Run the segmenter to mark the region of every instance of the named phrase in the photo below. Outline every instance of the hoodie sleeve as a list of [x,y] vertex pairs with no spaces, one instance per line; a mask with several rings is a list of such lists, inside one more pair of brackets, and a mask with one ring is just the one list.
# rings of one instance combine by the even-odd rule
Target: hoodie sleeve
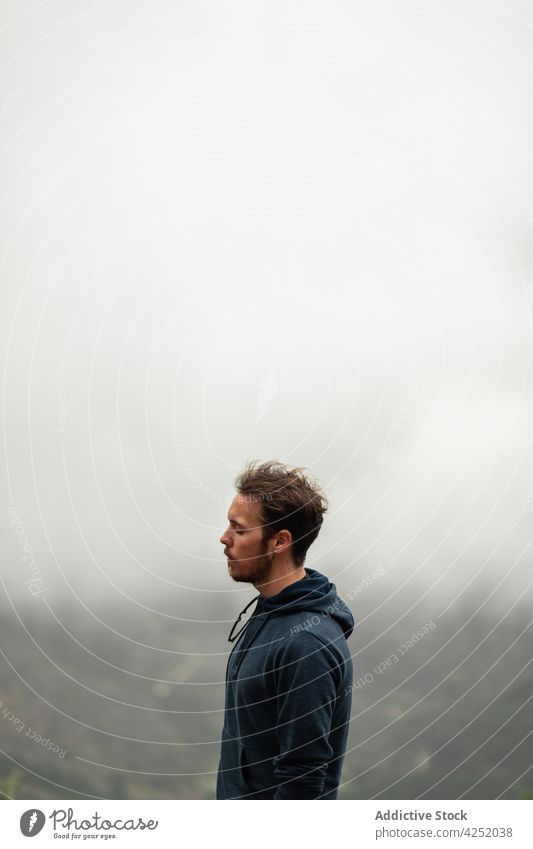
[[333,750],[328,741],[337,692],[341,679],[340,669],[331,649],[318,638],[308,631],[302,631],[284,643],[277,655],[275,673],[277,701],[276,735],[280,753],[273,759],[274,771],[278,786],[273,799],[314,799],[321,795],[328,764],[333,754]]

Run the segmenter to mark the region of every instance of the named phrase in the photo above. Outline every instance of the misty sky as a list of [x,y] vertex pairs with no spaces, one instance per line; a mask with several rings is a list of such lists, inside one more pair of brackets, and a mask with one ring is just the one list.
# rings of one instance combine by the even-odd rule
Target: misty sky
[[252,588],[230,583],[220,543],[236,475],[248,459],[275,459],[306,467],[324,484],[332,507],[307,563],[325,572],[346,592],[379,565],[386,571],[378,592],[384,597],[406,582],[415,594],[430,590],[437,613],[472,581],[482,601],[492,590],[509,605],[528,589],[533,491],[531,332],[533,189],[531,130],[533,9],[519,0],[500,5],[474,2],[238,3],[109,2],[3,3],[4,66],[1,97],[3,171],[0,314],[3,409],[2,539],[2,603],[39,603],[28,590],[28,545],[47,598],[139,604],[160,594],[179,617],[228,592],[240,610]]

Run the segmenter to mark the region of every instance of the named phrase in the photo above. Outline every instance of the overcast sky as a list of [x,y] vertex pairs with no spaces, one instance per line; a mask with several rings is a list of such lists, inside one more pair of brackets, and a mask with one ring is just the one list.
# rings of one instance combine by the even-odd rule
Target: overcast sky
[[406,581],[416,595],[429,589],[437,612],[468,586],[511,603],[529,588],[533,507],[531,296],[533,260],[532,88],[533,9],[524,2],[313,2],[72,2],[3,3],[1,104],[3,173],[0,313],[4,449],[0,510],[2,518],[2,602],[34,603],[27,578],[38,578],[48,597],[137,604],[160,593],[178,615],[229,592],[240,610],[251,588],[230,583],[220,542],[235,476],[249,458],[274,459],[307,467],[325,486],[332,508],[307,560],[347,591],[379,566],[386,570],[378,591],[384,597]]

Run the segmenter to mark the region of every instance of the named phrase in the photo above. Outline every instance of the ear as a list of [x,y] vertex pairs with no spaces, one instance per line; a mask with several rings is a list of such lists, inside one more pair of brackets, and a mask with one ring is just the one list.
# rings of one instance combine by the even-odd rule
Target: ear
[[274,549],[275,553],[281,553],[285,551],[289,548],[292,543],[292,535],[290,531],[285,529],[278,532],[276,536],[276,540]]

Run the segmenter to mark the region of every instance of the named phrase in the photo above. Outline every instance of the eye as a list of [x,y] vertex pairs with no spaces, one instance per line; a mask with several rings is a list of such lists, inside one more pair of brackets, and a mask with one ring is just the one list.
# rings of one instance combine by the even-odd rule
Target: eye
[[236,533],[240,535],[241,535],[245,532],[241,530],[236,530]]

